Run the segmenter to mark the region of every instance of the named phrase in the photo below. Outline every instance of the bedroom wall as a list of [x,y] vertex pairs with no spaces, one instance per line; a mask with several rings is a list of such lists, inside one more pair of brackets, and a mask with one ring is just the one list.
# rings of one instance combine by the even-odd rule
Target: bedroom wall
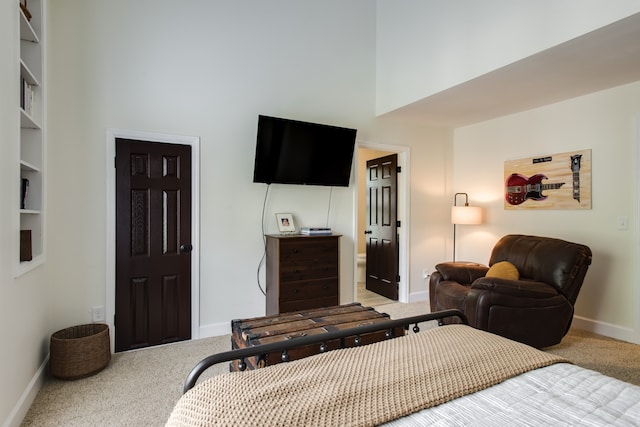
[[467,81],[640,11],[640,3],[636,1],[616,0],[604,2],[600,0],[549,0],[530,2],[515,2],[508,0],[473,1],[467,0],[448,2],[437,0],[412,0],[399,2],[392,0],[377,0],[377,90],[376,110],[379,115],[388,112]]
[[[105,304],[106,128],[115,128],[197,136],[201,138],[200,320],[201,332],[207,334],[229,329],[229,319],[264,315],[264,299],[256,282],[256,272],[262,255],[261,216],[266,185],[252,183],[257,114],[267,114],[358,128],[358,141],[412,147],[412,161],[428,167],[415,172],[419,179],[427,175],[432,183],[442,183],[452,135],[450,131],[432,130],[419,125],[377,120],[374,116],[375,80],[375,5],[366,0],[355,1],[299,2],[294,0],[254,1],[179,2],[148,0],[137,1],[57,0],[52,6],[50,56],[49,215],[49,277],[53,315],[51,329],[90,320],[90,307]],[[275,212],[291,212],[298,226],[326,223],[329,188],[273,185],[270,190],[266,208],[266,232],[276,232]],[[353,295],[355,236],[354,188],[333,188],[329,225],[341,235],[341,302],[349,302]],[[418,280],[415,292],[425,293],[421,273],[425,247],[421,244],[412,254],[410,275]],[[417,228],[429,230],[428,218],[417,216]]]
[[[307,3],[280,0],[267,3],[251,1],[183,2],[144,0],[133,3],[123,0],[110,2],[73,0],[60,0],[53,5],[51,74],[50,197],[50,246],[57,248],[50,261],[52,281],[58,290],[55,297],[56,323],[65,324],[88,318],[89,307],[105,303],[105,131],[108,127],[201,136],[200,325],[226,325],[233,318],[263,315],[264,299],[256,284],[256,271],[262,255],[261,217],[266,185],[252,183],[257,115],[266,114],[365,129],[373,117],[374,59],[374,10],[366,1]],[[298,226],[325,223],[329,196],[329,188],[272,185],[266,208],[266,232],[275,232],[275,212],[291,212]],[[333,189],[329,226],[347,236],[341,240],[344,258],[353,249],[352,193],[348,188]],[[81,195],[83,204],[61,202],[68,194]],[[352,281],[352,270],[344,267],[342,281]],[[361,130],[357,138],[367,138],[367,130]]]
[[18,3],[9,0],[0,2],[0,199],[0,325],[0,394],[0,425],[5,426],[9,418],[21,420],[21,407],[15,404],[20,401],[28,401],[35,396],[27,386],[34,379],[34,375],[41,367],[47,353],[43,337],[49,332],[48,301],[48,281],[44,267],[37,268],[19,277],[15,276],[18,253],[19,205],[19,195],[16,184],[19,171],[19,92],[17,84],[20,80],[17,59],[19,38],[18,17]]
[[[575,325],[629,341],[640,342],[638,302],[638,228],[640,219],[638,215],[638,121],[640,117],[640,81],[530,111],[458,129],[454,133],[454,167],[453,182],[455,190],[469,193],[471,204],[485,207],[486,223],[479,226],[461,226],[458,242],[460,259],[487,263],[492,246],[503,234],[518,233],[554,236],[586,244],[593,250],[593,261],[577,301]],[[564,210],[508,211],[503,209],[503,181],[504,161],[583,149],[592,149],[592,210]],[[628,218],[628,230],[618,230],[618,219],[621,215]]]

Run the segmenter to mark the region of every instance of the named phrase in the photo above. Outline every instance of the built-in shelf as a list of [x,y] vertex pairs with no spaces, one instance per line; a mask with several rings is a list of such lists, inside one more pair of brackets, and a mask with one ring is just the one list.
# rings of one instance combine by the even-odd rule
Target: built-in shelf
[[37,129],[41,129],[40,125],[36,123],[33,117],[32,117],[23,110],[25,109],[20,108],[21,116],[21,127],[24,128]]
[[[30,22],[26,17],[22,10],[19,7],[20,23],[20,36],[21,40],[39,43],[40,41],[38,36],[36,32]],[[32,6],[34,3],[28,7],[32,13],[36,10],[32,10]]]
[[[16,190],[19,195],[19,206],[17,206],[19,222],[16,227],[16,276],[21,275],[36,267],[44,262],[44,175],[45,171],[44,160],[44,146],[45,142],[43,129],[44,117],[44,83],[43,74],[44,70],[43,17],[44,0],[29,0],[28,7],[32,19],[28,19],[16,0],[16,7],[20,24],[19,56],[15,60],[19,62],[20,118],[20,174]],[[30,247],[31,261],[21,261],[24,248]],[[26,245],[21,235],[30,235]],[[20,232],[29,229],[29,234]]]
[[40,172],[40,169],[37,167],[25,161],[21,160],[20,164],[21,168],[21,170],[26,171]]
[[38,86],[39,85],[39,81],[38,80],[24,62],[24,61],[20,60],[20,67],[21,77],[27,81],[27,83]]
[[20,276],[32,270],[40,265],[44,263],[44,255],[33,256],[33,259],[30,261],[20,262],[16,270],[16,276]]

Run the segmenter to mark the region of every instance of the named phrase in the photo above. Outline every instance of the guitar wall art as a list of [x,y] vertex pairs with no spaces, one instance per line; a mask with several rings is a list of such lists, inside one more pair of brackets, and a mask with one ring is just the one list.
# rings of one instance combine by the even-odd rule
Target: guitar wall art
[[505,161],[504,168],[504,207],[509,210],[520,209],[591,209],[591,149],[577,151]]

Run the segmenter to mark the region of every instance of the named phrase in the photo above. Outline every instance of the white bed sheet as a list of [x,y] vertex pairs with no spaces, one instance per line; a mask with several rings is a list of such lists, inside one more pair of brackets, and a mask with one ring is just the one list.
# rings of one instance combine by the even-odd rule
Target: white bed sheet
[[570,364],[560,363],[526,373],[484,390],[411,415],[386,424],[390,427],[440,426],[615,426],[640,426],[640,387]]

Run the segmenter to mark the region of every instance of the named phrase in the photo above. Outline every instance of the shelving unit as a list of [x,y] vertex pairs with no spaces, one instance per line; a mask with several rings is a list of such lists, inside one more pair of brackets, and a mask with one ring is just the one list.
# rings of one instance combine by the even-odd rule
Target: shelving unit
[[[19,49],[20,79],[16,86],[20,93],[20,176],[17,180],[17,189],[20,193],[19,218],[19,231],[31,230],[30,243],[31,260],[22,259],[25,251],[24,238],[18,238],[19,246],[16,258],[18,265],[16,275],[21,275],[44,262],[44,155],[45,141],[43,128],[44,114],[44,95],[43,76],[44,64],[43,25],[43,0],[29,0],[27,5],[31,16],[29,20],[19,6],[17,7],[20,24],[20,45]],[[28,180],[28,191],[24,191],[24,180]]]

